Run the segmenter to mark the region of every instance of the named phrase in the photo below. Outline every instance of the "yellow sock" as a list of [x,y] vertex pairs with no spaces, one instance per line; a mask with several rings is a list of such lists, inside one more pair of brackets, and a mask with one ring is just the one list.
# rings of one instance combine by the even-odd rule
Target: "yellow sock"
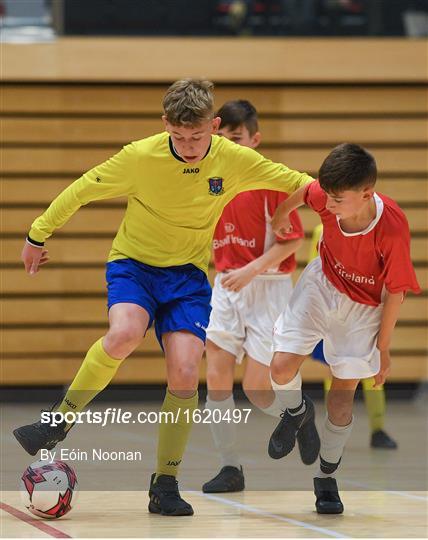
[[159,425],[159,433],[156,478],[160,475],[168,475],[177,476],[179,467],[188,441],[193,422],[193,412],[196,408],[198,403],[198,395],[197,390],[192,398],[180,398],[170,393],[168,388],[166,394],[161,411],[164,412],[172,412],[175,421],[161,421]]
[[323,383],[324,389],[324,399],[326,403],[327,401],[327,397],[328,393],[330,390],[332,382],[332,379],[330,378],[326,378]]
[[103,347],[102,338],[95,342],[88,351],[86,356],[79,370],[69,388],[63,400],[57,410],[64,414],[68,412],[79,412],[101,391],[107,386],[114,376],[122,360],[117,360],[110,357],[105,351]]
[[371,430],[373,432],[383,429],[384,425],[386,404],[385,401],[385,393],[383,385],[373,389],[374,379],[372,378],[362,380],[364,399],[369,419]]

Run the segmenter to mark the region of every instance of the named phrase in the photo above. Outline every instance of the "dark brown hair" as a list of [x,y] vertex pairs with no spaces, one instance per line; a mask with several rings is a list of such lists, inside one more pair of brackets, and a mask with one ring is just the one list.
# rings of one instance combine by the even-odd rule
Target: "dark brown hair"
[[248,130],[251,137],[258,131],[258,118],[257,111],[253,105],[247,100],[232,100],[225,103],[218,111],[216,115],[221,118],[220,129],[226,126],[232,130],[234,130],[243,124]]
[[318,178],[322,189],[328,193],[339,193],[346,190],[357,190],[365,187],[374,185],[377,178],[377,170],[375,158],[367,150],[356,144],[344,143],[334,148],[326,158],[320,168]]

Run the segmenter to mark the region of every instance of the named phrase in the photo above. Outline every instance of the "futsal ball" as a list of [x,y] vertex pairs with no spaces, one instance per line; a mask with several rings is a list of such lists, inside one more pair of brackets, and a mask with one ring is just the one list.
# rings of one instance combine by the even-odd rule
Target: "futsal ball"
[[32,513],[37,516],[48,519],[60,518],[69,512],[75,504],[77,495],[77,478],[73,469],[64,462],[56,460],[52,462],[46,461],[38,461],[31,464],[24,472],[21,478],[20,491],[22,500],[26,508]]

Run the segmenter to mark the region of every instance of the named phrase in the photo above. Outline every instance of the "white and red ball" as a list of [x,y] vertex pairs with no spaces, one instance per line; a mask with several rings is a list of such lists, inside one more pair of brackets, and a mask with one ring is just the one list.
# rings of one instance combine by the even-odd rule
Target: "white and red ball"
[[77,496],[77,478],[73,469],[64,462],[56,460],[52,462],[44,461],[38,461],[31,464],[24,472],[21,478],[20,489],[22,501],[27,509],[34,515],[48,519],[60,518],[69,512],[75,504]]

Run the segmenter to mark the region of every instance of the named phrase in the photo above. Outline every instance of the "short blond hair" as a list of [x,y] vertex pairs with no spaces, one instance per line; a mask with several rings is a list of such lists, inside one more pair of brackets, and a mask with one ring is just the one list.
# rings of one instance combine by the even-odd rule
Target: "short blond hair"
[[163,101],[163,105],[165,116],[168,122],[174,125],[178,125],[196,126],[205,121],[212,119],[214,115],[214,103],[213,92],[214,84],[210,81],[202,79],[194,79],[189,78],[177,81],[170,86],[165,95]]

